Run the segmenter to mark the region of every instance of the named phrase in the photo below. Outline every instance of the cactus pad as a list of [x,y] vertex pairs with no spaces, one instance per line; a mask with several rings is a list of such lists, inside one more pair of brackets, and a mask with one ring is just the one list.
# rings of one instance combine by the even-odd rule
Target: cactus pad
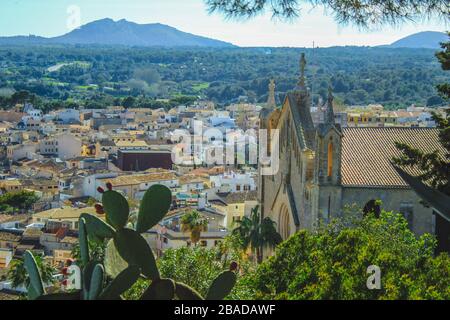
[[225,271],[218,276],[213,282],[208,291],[206,298],[208,300],[221,300],[225,298],[229,294],[233,288],[236,282],[236,274],[231,271]]
[[129,213],[129,206],[128,202],[121,194],[116,191],[109,190],[102,194],[102,201],[104,209],[106,213],[106,221],[117,230],[121,229],[127,224]]
[[140,233],[144,232],[148,230],[158,223],[167,213],[170,207],[172,199],[172,195],[170,189],[162,185],[153,185],[146,191],[140,205],[138,219],[137,221],[136,230]]
[[143,274],[153,280],[160,278],[159,272],[156,263],[153,253],[145,239],[136,231],[129,229],[122,229],[115,233],[114,242],[115,247],[122,258],[130,265],[136,265],[141,267]]

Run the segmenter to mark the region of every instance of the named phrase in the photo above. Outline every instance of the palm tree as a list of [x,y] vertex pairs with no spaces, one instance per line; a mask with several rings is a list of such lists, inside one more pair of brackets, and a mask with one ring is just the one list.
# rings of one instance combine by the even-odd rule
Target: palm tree
[[191,241],[195,246],[201,238],[201,232],[207,231],[208,224],[208,220],[202,217],[198,211],[192,210],[184,215],[181,219],[181,228],[182,232],[190,232],[190,237]]
[[249,249],[256,255],[257,263],[262,263],[262,251],[264,247],[274,247],[282,241],[280,234],[276,230],[276,223],[268,217],[261,219],[261,216],[259,212],[259,206],[252,209],[250,217],[244,217],[241,221],[237,222],[239,226],[234,229],[232,233],[239,236],[242,242],[242,247],[245,251]]
[[[30,281],[29,277],[22,259],[16,259],[11,261],[11,265],[7,275],[8,279],[12,282],[12,287],[15,288],[22,286],[22,285],[28,288]],[[54,280],[53,276],[56,272],[56,268],[49,263],[44,261],[43,257],[39,255],[35,255],[35,260],[42,278],[42,281],[46,284],[53,284]]]

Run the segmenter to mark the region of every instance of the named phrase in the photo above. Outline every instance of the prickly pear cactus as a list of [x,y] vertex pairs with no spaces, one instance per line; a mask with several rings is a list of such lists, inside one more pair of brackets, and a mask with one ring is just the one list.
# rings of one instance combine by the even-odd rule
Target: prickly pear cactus
[[30,283],[27,289],[28,293],[28,299],[33,300],[44,294],[45,294],[44,284],[43,284],[39,270],[35,259],[31,251],[26,251],[24,254],[24,264],[25,268],[29,275]]
[[[108,183],[106,192],[102,187],[97,190],[102,194],[102,205],[96,205],[97,214],[105,214],[105,221],[94,215],[85,213],[80,216],[79,225],[79,235],[80,255],[84,267],[82,271],[82,289],[71,292],[46,295],[36,263],[30,251],[25,254],[25,265],[30,277],[29,298],[43,300],[122,300],[121,295],[130,288],[140,278],[150,279],[151,283],[142,296],[140,300],[171,300],[177,298],[181,300],[200,300],[204,299],[196,290],[182,283],[169,279],[161,278],[154,255],[146,240],[141,234],[155,226],[167,213],[170,208],[172,197],[170,189],[161,185],[153,185],[145,193],[140,206],[134,229],[129,222],[130,212],[128,201]],[[213,282],[205,299],[223,299],[230,293],[236,281],[236,274],[231,270],[220,274]],[[108,240],[104,263],[91,260],[89,249],[88,240],[103,243]],[[114,278],[110,283],[105,286],[107,275]]]

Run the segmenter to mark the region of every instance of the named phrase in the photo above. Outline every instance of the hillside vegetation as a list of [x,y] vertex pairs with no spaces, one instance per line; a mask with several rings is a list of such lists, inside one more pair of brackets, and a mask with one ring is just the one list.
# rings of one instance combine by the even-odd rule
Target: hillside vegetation
[[26,90],[38,96],[39,104],[45,104],[47,108],[57,107],[63,103],[72,103],[98,107],[120,103],[131,95],[148,107],[157,107],[156,98],[172,99],[188,96],[210,99],[221,105],[229,104],[243,98],[251,102],[264,102],[267,98],[267,87],[270,78],[274,78],[277,85],[277,97],[279,104],[286,92],[295,86],[299,71],[298,61],[301,52],[306,52],[308,63],[307,70],[308,82],[311,87],[315,101],[326,96],[327,88],[331,82],[338,100],[348,105],[361,105],[379,103],[391,108],[404,107],[412,104],[435,106],[445,103],[436,93],[435,85],[448,81],[449,76],[442,71],[434,56],[435,50],[426,49],[343,47],[315,49],[265,48],[244,48],[206,49],[181,48],[177,49],[86,46],[2,46],[0,50],[0,107],[7,108],[9,104],[8,96],[15,91]]

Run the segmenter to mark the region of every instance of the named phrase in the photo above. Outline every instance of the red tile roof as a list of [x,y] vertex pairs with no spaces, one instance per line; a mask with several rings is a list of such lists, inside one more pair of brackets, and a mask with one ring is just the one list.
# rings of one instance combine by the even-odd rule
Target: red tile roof
[[[341,168],[342,183],[344,186],[373,187],[395,187],[406,188],[408,186],[398,174],[390,163],[391,159],[401,154],[395,146],[395,142],[405,143],[425,152],[430,152],[438,150],[444,154],[445,150],[439,142],[438,134],[439,130],[432,128],[400,128],[396,127],[386,128],[359,128],[343,128]],[[420,173],[416,170],[410,170],[411,174],[416,175]]]

